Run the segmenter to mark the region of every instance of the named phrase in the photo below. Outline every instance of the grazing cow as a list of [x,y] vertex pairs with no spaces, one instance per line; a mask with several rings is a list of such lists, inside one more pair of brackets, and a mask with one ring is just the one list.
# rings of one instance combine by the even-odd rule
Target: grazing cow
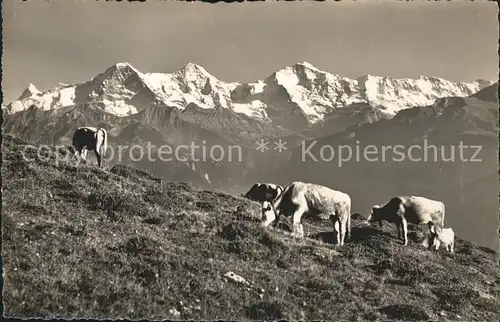
[[351,199],[348,195],[342,192],[333,190],[327,187],[316,184],[295,181],[285,187],[282,193],[273,201],[263,203],[263,217],[262,225],[266,227],[281,215],[288,216],[292,215],[293,227],[293,235],[299,237],[304,237],[303,227],[301,223],[301,219],[303,215],[312,216],[323,219],[330,219],[337,234],[337,244],[343,245],[347,233],[347,238],[350,238]]
[[367,220],[368,223],[378,222],[381,227],[383,219],[388,222],[395,223],[398,231],[398,239],[401,238],[401,227],[403,231],[404,246],[408,244],[407,231],[407,222],[417,225],[427,224],[428,222],[432,222],[441,228],[444,226],[445,208],[444,204],[442,202],[416,196],[398,196],[393,198],[383,206],[374,205],[371,212]]
[[[105,129],[101,128],[97,129],[93,127],[78,127],[74,133],[73,138],[73,145],[75,149],[75,155],[81,155],[84,162],[86,162],[87,150],[92,150],[95,154],[98,162],[98,166],[101,167],[102,165],[102,156],[104,156],[106,152],[107,146],[107,133]],[[103,148],[101,156],[101,147]]]
[[453,254],[454,250],[454,240],[455,236],[454,232],[452,228],[436,228],[436,226],[433,222],[429,222],[428,224],[430,232],[431,241],[429,246],[430,248],[434,247],[435,250],[438,250],[441,244],[445,245],[446,250]]
[[268,183],[255,183],[251,188],[244,196],[249,199],[260,202],[269,201],[273,200],[283,192],[283,187],[279,185]]

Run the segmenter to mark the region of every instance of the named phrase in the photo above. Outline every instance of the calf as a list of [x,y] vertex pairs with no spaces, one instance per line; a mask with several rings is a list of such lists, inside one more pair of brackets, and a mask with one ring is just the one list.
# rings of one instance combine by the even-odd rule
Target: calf
[[431,241],[429,246],[430,248],[434,247],[435,250],[438,250],[441,244],[445,245],[446,250],[453,254],[454,250],[454,240],[455,236],[454,232],[452,228],[436,228],[436,226],[433,222],[429,222],[428,224],[430,232],[430,241]]
[[249,199],[260,202],[269,201],[273,200],[283,192],[283,187],[279,185],[268,183],[255,183],[251,188],[244,196]]
[[408,245],[407,228],[407,222],[417,225],[426,224],[433,221],[440,228],[444,227],[445,208],[444,204],[441,202],[422,197],[414,196],[398,196],[393,198],[383,206],[374,206],[367,220],[370,223],[378,222],[381,227],[383,219],[388,222],[395,223],[398,233],[398,239],[401,238],[401,229],[402,227],[404,245]]
[[[102,156],[104,156],[106,152],[107,146],[107,133],[105,129],[101,128],[97,129],[93,127],[78,127],[74,133],[73,138],[73,145],[75,149],[75,155],[81,155],[84,162],[86,162],[87,150],[92,150],[95,154],[98,162],[98,166],[101,167],[102,165]],[[103,148],[101,156],[101,147]]]
[[324,186],[315,184],[296,181],[286,186],[281,194],[273,201],[263,203],[263,216],[262,224],[265,228],[274,221],[279,216],[283,215],[287,217],[292,215],[293,227],[292,234],[297,237],[304,237],[303,227],[301,221],[303,215],[318,217],[322,219],[330,219],[337,234],[337,244],[343,245],[347,233],[347,238],[350,238],[350,221],[351,201],[350,196],[340,191],[336,191]]

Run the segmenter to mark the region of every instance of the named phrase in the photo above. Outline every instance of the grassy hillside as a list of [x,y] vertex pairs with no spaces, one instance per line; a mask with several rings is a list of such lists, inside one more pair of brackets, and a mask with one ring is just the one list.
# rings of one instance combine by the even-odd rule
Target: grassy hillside
[[[165,182],[146,173],[119,164],[104,170],[89,166],[74,166],[74,160],[57,163],[53,160],[27,162],[20,159],[24,143],[7,135],[2,144],[2,226],[4,273],[4,315],[13,317],[118,318],[226,319],[334,319],[362,320],[391,319],[418,320],[500,320],[500,273],[498,258],[493,252],[458,239],[455,254],[427,251],[417,244],[423,233],[412,227],[410,244],[405,248],[397,241],[394,226],[385,225],[382,229],[365,227],[360,216],[353,215],[353,236],[344,247],[334,246],[330,223],[307,222],[304,229],[309,237],[302,241],[292,239],[285,230],[262,229],[259,225],[259,205],[239,197],[194,189],[180,182]],[[248,281],[238,283],[225,276],[230,271]],[[66,151],[53,152],[62,158]]]

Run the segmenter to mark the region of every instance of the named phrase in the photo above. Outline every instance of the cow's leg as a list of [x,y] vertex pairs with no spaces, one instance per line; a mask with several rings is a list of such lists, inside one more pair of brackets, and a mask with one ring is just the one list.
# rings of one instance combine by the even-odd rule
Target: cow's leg
[[346,224],[345,220],[343,223],[340,219],[339,221],[340,239],[340,244],[341,246],[344,245],[345,238],[346,232]]
[[305,210],[300,207],[294,212],[293,217],[293,228],[292,235],[295,237],[302,237],[304,236],[303,227],[301,223],[301,218],[304,211]]
[[83,147],[83,146],[75,142],[73,144],[74,151],[73,152],[76,157],[79,157],[80,153],[81,154]]
[[336,240],[337,244],[340,244],[340,224],[339,220],[338,220],[336,215],[332,215],[331,214],[330,219],[333,225],[335,234],[336,234]]
[[403,232],[403,237],[404,245],[407,245],[407,222],[405,218],[405,209],[403,204],[401,202],[398,207],[398,209],[396,213],[399,220],[397,220],[396,223],[397,227],[398,225],[398,221],[399,221],[398,234],[398,240],[400,237],[399,235],[400,233],[399,229],[402,228]]
[[449,245],[449,249],[450,253],[453,253],[454,251],[454,242],[453,242]]
[[98,163],[98,167],[100,168],[102,164],[102,160],[100,152],[99,153],[98,149],[95,149],[93,150],[96,156],[97,161]]
[[427,248],[428,250],[432,250],[432,249],[434,246],[436,240],[436,236],[432,235],[430,235],[429,240],[430,238],[430,243],[429,243]]
[[336,233],[336,237],[337,245],[339,245],[341,241],[341,232],[340,221],[336,220],[335,219],[334,225],[334,229]]
[[346,213],[348,213],[347,228],[347,234],[346,236],[349,241],[351,238],[351,215],[350,210]]
[[85,163],[87,163],[86,156],[87,158],[87,152],[88,152],[86,147],[84,147],[81,152],[81,157],[83,161],[83,163],[87,164]]
[[407,222],[405,218],[403,217],[401,217],[401,222],[403,233],[404,245],[406,246],[408,243],[408,236]]
[[74,147],[75,147],[74,155],[76,156],[77,160],[77,164],[79,164],[81,162],[82,158],[83,146],[79,145],[75,145]]
[[[278,228],[278,226],[282,221],[283,216],[282,215],[278,213],[278,214],[275,213],[276,218],[273,223],[273,228],[276,229]],[[289,225],[287,224],[286,224],[287,226]]]
[[397,229],[398,236],[398,240],[401,239],[402,235],[401,237],[401,231],[402,225],[398,220],[395,224]]

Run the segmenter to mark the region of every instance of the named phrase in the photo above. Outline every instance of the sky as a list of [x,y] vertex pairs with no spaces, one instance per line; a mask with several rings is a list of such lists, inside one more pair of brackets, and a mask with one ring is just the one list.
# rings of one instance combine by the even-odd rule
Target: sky
[[213,4],[164,1],[150,1],[143,3],[80,1],[59,0],[23,2],[19,0],[11,0],[3,2],[3,73],[2,86],[5,104],[16,99],[31,82],[42,92],[62,83],[77,83],[86,81],[118,62],[128,62],[143,72],[173,72],[189,62],[199,64],[218,79],[226,81],[253,81],[264,78],[285,66],[306,61],[323,70],[349,77],[355,77],[367,74],[403,78],[417,78],[422,75],[440,77],[454,81],[469,81],[477,79],[498,80],[498,9],[495,2],[348,2],[264,2],[233,4]]

